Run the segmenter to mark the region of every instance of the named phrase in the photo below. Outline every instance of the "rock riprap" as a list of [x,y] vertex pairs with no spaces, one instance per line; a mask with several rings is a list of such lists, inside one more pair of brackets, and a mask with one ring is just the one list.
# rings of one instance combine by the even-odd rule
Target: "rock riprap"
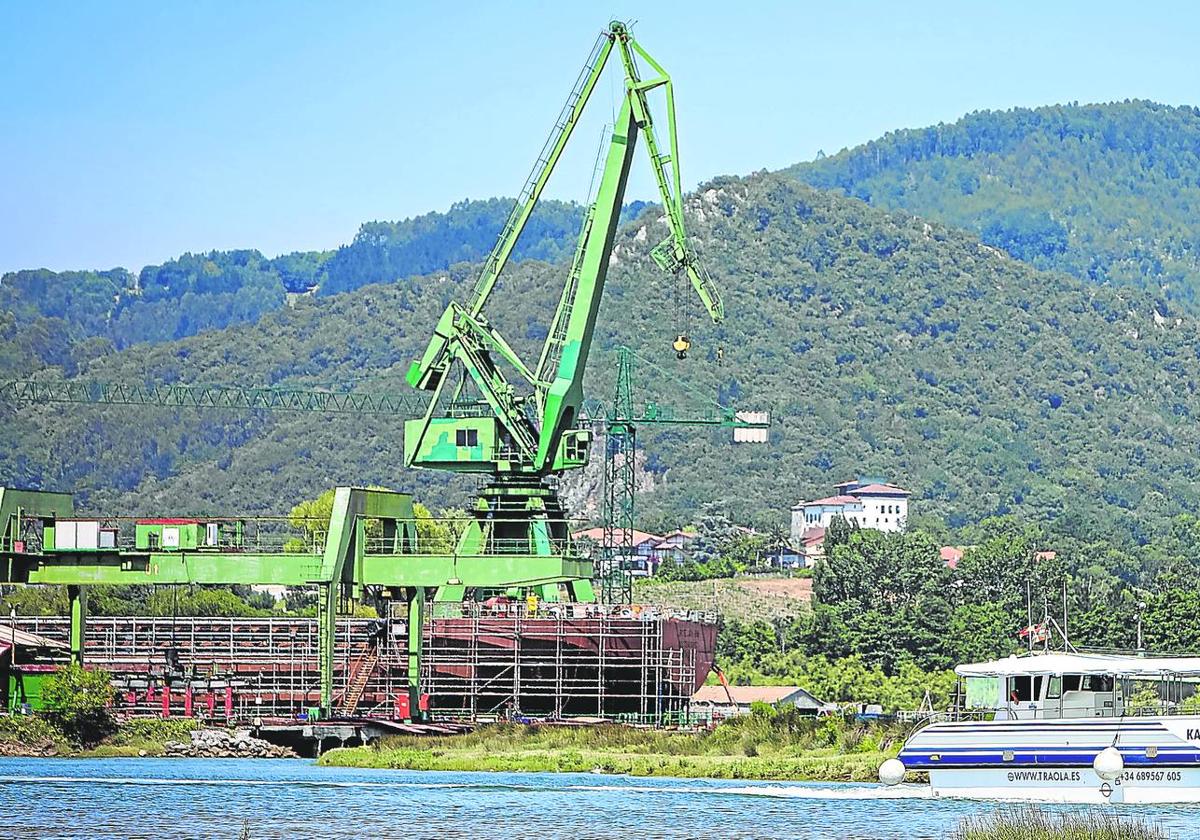
[[200,729],[190,733],[190,742],[170,741],[164,745],[164,755],[171,757],[253,758],[296,758],[296,754],[291,748],[274,745],[267,741],[252,737],[249,730]]

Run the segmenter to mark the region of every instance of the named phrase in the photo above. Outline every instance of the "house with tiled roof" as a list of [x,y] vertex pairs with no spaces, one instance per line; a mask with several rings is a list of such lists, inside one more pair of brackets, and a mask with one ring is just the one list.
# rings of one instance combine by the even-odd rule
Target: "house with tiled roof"
[[792,507],[791,530],[792,545],[804,547],[805,556],[812,557],[820,554],[825,531],[835,517],[841,517],[851,524],[866,529],[885,531],[900,531],[906,527],[910,491],[879,478],[858,478],[835,485],[836,494],[810,501],[801,501]]
[[940,549],[940,558],[946,566],[951,569],[956,569],[958,564],[964,556],[964,552],[961,548],[953,546],[942,546]]
[[689,555],[691,546],[697,535],[681,530],[676,530],[664,535],[654,547],[654,553],[658,556],[660,563],[667,560],[677,563],[683,563]]
[[[665,535],[659,535],[634,529],[631,536],[632,552],[631,556],[619,558],[622,562],[622,568],[637,576],[654,574],[663,562],[683,563],[687,556],[696,535],[679,530],[673,531]],[[604,532],[602,527],[594,527],[572,533],[572,537],[577,540],[586,539],[598,544],[603,544]]]

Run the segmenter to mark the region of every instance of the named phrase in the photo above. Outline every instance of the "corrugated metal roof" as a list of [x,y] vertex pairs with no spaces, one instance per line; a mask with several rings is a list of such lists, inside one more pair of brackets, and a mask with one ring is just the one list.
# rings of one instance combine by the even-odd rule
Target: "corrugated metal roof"
[[692,697],[692,702],[728,705],[730,694],[737,705],[747,705],[754,702],[774,704],[784,702],[794,702],[798,700],[819,702],[800,686],[755,686],[733,685],[729,687],[729,695],[726,694],[726,689],[720,685],[704,685]]
[[24,631],[19,628],[15,629],[10,625],[0,624],[0,643],[10,645],[14,640],[19,647],[34,647],[53,648],[65,650],[69,650],[69,645],[59,641]]

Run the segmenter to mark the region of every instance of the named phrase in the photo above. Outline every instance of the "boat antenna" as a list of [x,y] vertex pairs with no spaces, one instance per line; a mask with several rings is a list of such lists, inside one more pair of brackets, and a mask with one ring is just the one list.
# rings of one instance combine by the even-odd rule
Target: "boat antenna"
[[[1027,577],[1026,584],[1027,606],[1027,628],[1032,627],[1032,613],[1031,600],[1030,583]],[[1027,635],[1028,650],[1032,654],[1033,642],[1033,635],[1030,631]]]
[[1063,615],[1062,632],[1063,638],[1064,652],[1070,650],[1070,646],[1068,634],[1068,603],[1067,580],[1064,575],[1063,584]]
[[[1043,626],[1048,628],[1053,620],[1049,613],[1048,597],[1043,589]],[[1048,652],[1050,648],[1050,635],[1047,629],[1043,643],[1044,650]]]

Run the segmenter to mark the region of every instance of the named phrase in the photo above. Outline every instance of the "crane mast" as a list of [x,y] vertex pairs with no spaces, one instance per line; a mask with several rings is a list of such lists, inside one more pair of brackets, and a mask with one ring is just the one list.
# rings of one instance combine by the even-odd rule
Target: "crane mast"
[[[405,423],[405,461],[408,466],[490,476],[476,504],[474,526],[463,535],[459,551],[503,554],[505,544],[515,553],[551,551],[568,537],[551,478],[588,462],[592,431],[579,425],[583,396],[582,386],[624,196],[639,136],[646,147],[670,232],[651,252],[656,265],[691,285],[714,323],[725,317],[720,294],[686,239],[672,81],[662,66],[645,51],[622,22],[614,21],[598,38],[465,304],[452,301],[440,318],[422,356],[411,365],[406,377],[410,385],[431,393],[425,415]],[[614,50],[619,55],[624,84],[620,106],[607,146],[599,187],[582,223],[578,244],[536,365],[527,365],[488,320],[483,312],[520,236],[573,133]],[[666,103],[666,146],[660,144],[647,94],[662,87]],[[682,359],[691,339],[683,329],[673,344]],[[640,62],[650,68],[644,79]]]

